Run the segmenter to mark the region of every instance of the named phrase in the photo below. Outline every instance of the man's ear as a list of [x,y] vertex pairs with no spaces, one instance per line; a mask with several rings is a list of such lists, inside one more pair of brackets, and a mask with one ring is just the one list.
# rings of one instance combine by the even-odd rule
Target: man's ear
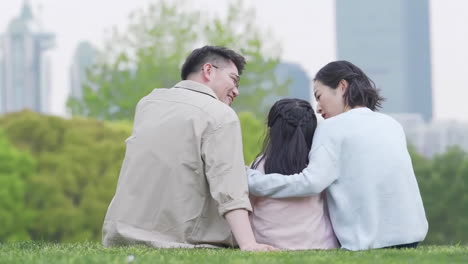
[[201,72],[202,78],[207,81],[211,81],[213,77],[213,68],[211,64],[207,63],[205,63],[202,67]]

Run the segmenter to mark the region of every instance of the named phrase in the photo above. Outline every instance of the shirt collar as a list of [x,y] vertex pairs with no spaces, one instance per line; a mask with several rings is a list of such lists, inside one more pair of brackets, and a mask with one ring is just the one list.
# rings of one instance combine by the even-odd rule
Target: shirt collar
[[348,110],[349,111],[361,113],[366,112],[371,112],[373,111],[368,108],[364,106],[362,107],[358,107]]
[[362,113],[371,112],[373,111],[366,107],[356,107],[358,108],[351,109],[347,112]]
[[189,80],[183,80],[176,84],[173,88],[179,88],[186,89],[205,94],[210,96],[218,100],[218,98],[214,92],[211,88],[201,83],[195,81]]

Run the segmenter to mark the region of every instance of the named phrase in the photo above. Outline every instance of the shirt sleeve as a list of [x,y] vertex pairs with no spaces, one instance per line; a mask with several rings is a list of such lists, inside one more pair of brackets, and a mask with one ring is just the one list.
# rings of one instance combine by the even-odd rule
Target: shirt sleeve
[[247,169],[249,189],[250,193],[256,196],[266,196],[276,198],[299,197],[309,196],[321,193],[326,188],[332,184],[338,177],[338,168],[335,156],[331,144],[327,144],[329,140],[325,137],[322,138],[318,137],[314,139],[313,147],[309,155],[309,164],[302,172],[293,175],[271,174],[264,174],[256,170]]
[[249,199],[247,179],[244,160],[240,125],[239,120],[225,124],[208,135],[202,144],[202,157],[204,161],[205,173],[209,186],[212,198],[218,203],[218,209],[220,216],[232,210],[241,209],[252,210]]

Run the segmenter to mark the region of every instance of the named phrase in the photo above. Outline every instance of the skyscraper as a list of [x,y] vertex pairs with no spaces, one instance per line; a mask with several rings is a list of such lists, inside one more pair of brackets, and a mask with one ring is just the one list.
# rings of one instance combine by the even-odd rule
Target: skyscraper
[[98,56],[99,56],[99,52],[93,45],[88,42],[80,42],[75,51],[72,63],[70,70],[71,90],[70,96],[74,98],[82,98],[83,94],[83,86],[88,82],[87,72],[96,61]]
[[305,100],[310,102],[311,100],[310,94],[311,88],[311,79],[305,71],[302,66],[296,63],[288,62],[283,61],[278,64],[275,70],[275,74],[279,83],[283,83],[287,81],[290,81],[288,88],[285,92],[285,94],[281,96],[270,94],[265,97],[263,104],[268,112],[271,106],[277,101],[283,98],[297,98]]
[[383,96],[387,98],[383,105],[383,112],[392,113],[414,113],[419,114],[427,121],[432,120],[432,95],[430,45],[429,14],[429,5],[428,0],[409,1],[405,0],[386,1],[382,0],[336,0],[337,53],[338,59],[350,61],[363,69],[382,91]]
[[291,85],[290,83],[288,94],[287,92],[287,97],[299,98],[305,100],[310,101],[310,91],[311,79],[302,67],[301,65],[294,63],[284,62],[280,62],[275,70],[275,74],[277,75],[279,81],[283,82],[289,79],[291,80]]
[[0,38],[0,113],[4,113],[18,111],[27,108],[38,112],[47,113],[49,109],[50,79],[50,63],[48,51],[54,46],[54,35],[43,31],[39,23],[34,17],[29,1],[24,1],[20,15],[10,22],[6,32]]

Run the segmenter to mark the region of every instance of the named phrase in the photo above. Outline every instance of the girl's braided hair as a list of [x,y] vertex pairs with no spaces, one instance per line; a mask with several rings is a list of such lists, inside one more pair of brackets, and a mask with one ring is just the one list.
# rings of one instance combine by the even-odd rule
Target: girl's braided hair
[[311,146],[313,137],[317,124],[316,116],[312,107],[309,102],[299,99],[283,99],[276,102],[270,110],[267,122],[268,128],[268,132],[265,138],[263,148],[252,165],[252,168],[256,169],[263,160],[264,164],[265,173],[278,173],[287,175],[297,173],[303,170],[308,165],[308,156]]

